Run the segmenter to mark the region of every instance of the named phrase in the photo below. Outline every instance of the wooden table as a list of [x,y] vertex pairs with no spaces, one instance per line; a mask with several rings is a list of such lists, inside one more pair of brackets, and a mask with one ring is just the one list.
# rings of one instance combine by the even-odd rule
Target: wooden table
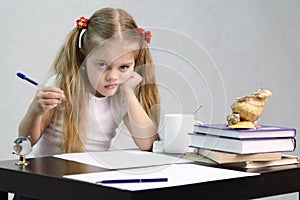
[[49,199],[53,200],[62,199],[66,200],[69,199],[109,199],[126,200],[143,199],[141,200],[153,199],[157,200],[162,199],[167,200],[172,199],[249,199],[295,192],[300,192],[300,165],[290,165],[260,169],[250,171],[261,173],[261,175],[223,180],[165,188],[136,191],[127,191],[80,181],[64,178],[63,175],[71,174],[108,171],[106,169],[51,157],[36,158],[28,159],[30,163],[26,168],[15,165],[16,160],[0,161],[0,199],[8,199],[8,192],[16,193],[33,198],[40,199]]

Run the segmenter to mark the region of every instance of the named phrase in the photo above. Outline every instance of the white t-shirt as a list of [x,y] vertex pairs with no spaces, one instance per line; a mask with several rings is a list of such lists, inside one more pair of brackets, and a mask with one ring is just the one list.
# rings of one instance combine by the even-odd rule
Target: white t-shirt
[[[85,151],[105,151],[110,148],[111,140],[116,134],[116,130],[123,118],[127,111],[125,105],[118,92],[114,95],[109,97],[104,97],[100,98],[90,94],[89,99],[89,105],[88,116],[89,114],[88,128],[86,140],[84,144],[85,146]],[[50,156],[56,154],[64,153],[61,148],[62,128],[63,121],[61,118],[56,121],[56,126],[54,126],[54,122],[51,120],[49,124],[46,128],[39,141],[34,145],[30,157]],[[55,85],[55,78],[50,78],[46,85]]]

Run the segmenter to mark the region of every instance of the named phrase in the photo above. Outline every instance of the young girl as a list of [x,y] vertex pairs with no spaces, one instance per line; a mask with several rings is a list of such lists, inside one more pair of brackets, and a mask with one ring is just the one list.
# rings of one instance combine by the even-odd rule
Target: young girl
[[46,156],[60,153],[90,151],[104,151],[109,149],[111,140],[116,135],[115,130],[123,120],[137,146],[142,150],[151,150],[153,142],[158,138],[157,130],[159,119],[159,112],[158,108],[159,100],[157,87],[154,75],[154,67],[148,47],[151,37],[151,33],[139,28],[130,14],[121,9],[105,8],[95,12],[89,19],[82,17],[76,21],[77,26],[70,32],[53,65],[54,76],[47,82],[43,88],[39,89],[22,121],[19,126],[19,136],[30,136],[34,145],[32,153],[36,156]]

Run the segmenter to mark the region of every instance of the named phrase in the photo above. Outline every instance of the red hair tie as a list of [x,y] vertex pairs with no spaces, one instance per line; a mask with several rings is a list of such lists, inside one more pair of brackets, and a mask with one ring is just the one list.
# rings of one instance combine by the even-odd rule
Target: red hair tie
[[138,32],[140,36],[144,38],[147,42],[148,43],[150,43],[152,39],[152,32],[150,31],[146,31],[142,28],[138,28]]
[[88,19],[84,17],[79,18],[81,19],[76,20],[76,24],[79,30],[80,29],[81,30],[82,29],[86,29],[87,28],[89,19]]

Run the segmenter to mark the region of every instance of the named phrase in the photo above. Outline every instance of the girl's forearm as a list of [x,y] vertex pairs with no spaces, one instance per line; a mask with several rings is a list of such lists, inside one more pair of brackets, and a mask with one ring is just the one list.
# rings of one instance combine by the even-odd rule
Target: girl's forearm
[[153,142],[158,138],[157,129],[156,125],[155,124],[148,115],[143,108],[138,100],[135,96],[133,92],[133,90],[128,90],[126,95],[128,110],[127,114],[128,118],[128,125],[133,138],[138,147],[143,150],[150,150],[152,147]]
[[41,135],[41,131],[42,115],[37,115],[35,112],[34,113],[30,107],[29,108],[27,112],[19,125],[18,132],[19,130],[19,136],[23,136],[27,137],[30,136],[31,140],[33,143],[34,144],[38,141]]
[[40,139],[42,132],[51,119],[51,114],[50,110],[54,108],[62,102],[65,98],[63,91],[59,88],[52,86],[48,86],[42,88],[38,90],[36,95],[30,105],[27,112],[24,117],[19,126],[19,135],[24,137],[30,136],[32,141],[34,144]]

